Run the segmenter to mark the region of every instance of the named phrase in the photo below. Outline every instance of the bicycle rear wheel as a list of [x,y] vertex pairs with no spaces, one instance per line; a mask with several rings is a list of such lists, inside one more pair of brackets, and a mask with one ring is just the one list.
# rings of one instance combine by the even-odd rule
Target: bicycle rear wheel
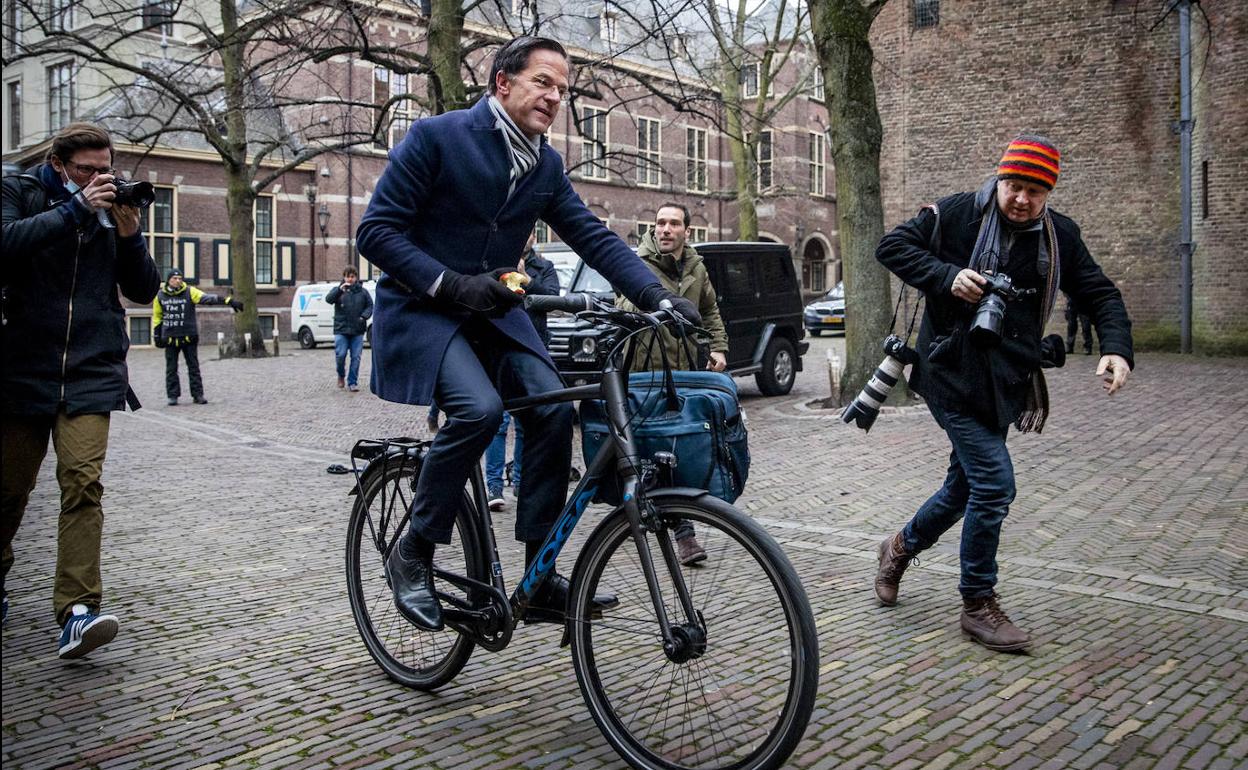
[[[790,563],[773,539],[737,509],[708,495],[698,498],[652,498],[665,528],[647,536],[668,617],[683,643],[666,651],[628,520],[621,510],[602,523],[586,544],[572,585],[572,656],[586,705],[609,741],[631,766],[648,770],[760,770],[781,767],[801,739],[813,709],[818,680],[817,633],[806,595]],[[664,560],[657,538],[669,537],[681,519],[691,523],[709,558],[692,568]],[[601,589],[616,591],[621,604],[595,620],[588,611],[591,598]],[[688,589],[696,613],[692,623],[681,605],[672,572],[677,572]]]
[[[390,678],[414,689],[432,690],[452,680],[463,668],[476,645],[448,627],[440,632],[427,632],[412,625],[397,611],[384,567],[385,555],[406,531],[407,513],[410,509],[420,464],[409,460],[366,475],[362,495],[356,498],[349,525],[346,559],[348,591],[352,613],[361,636],[371,656]],[[456,516],[450,545],[438,545],[434,558],[435,568],[484,581],[486,570],[478,551],[469,545],[478,542],[472,503],[466,494]],[[464,592],[439,580],[437,590],[462,596]]]

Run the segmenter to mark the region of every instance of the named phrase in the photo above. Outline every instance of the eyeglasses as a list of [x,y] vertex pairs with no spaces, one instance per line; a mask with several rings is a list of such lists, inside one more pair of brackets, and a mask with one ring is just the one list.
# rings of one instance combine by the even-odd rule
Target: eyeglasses
[[76,171],[77,174],[87,176],[93,176],[97,174],[109,174],[113,173],[113,167],[97,167],[85,164],[81,164],[69,161],[65,161],[63,165]]
[[557,94],[559,102],[566,103],[569,98],[569,89],[565,86],[559,86],[552,82],[545,75],[537,75],[528,80],[539,92],[544,93],[554,90]]

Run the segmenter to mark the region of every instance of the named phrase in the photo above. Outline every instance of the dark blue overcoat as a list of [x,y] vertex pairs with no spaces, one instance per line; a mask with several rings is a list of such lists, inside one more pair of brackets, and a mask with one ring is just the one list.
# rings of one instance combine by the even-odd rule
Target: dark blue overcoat
[[[560,155],[543,140],[538,165],[520,180],[509,201],[510,151],[484,98],[473,107],[419,120],[390,156],[390,161],[379,181],[356,234],[361,254],[385,272],[377,284],[372,337],[372,392],[389,401],[412,404],[430,404],[440,363],[449,340],[468,316],[456,315],[434,302],[427,292],[445,268],[471,275],[517,265],[536,220],[543,220],[590,265],[634,302],[645,287],[657,283],[653,275],[624,242],[591,213],[569,183]],[[547,352],[526,313],[519,306],[492,323],[502,333],[550,362]]]

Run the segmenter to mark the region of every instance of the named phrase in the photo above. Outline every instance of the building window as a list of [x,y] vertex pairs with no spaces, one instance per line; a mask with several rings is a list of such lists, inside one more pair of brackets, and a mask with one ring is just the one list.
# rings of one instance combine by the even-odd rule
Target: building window
[[826,263],[823,261],[809,261],[810,290],[817,292],[824,292],[826,283]]
[[261,337],[264,339],[272,339],[275,331],[278,327],[277,315],[269,314],[258,315],[258,321],[260,328]]
[[55,132],[72,122],[74,115],[74,95],[73,66],[70,61],[47,67],[48,119],[49,132]]
[[655,227],[654,222],[637,221],[635,230],[638,242],[639,242],[644,238],[647,233],[654,231]]
[[21,81],[10,81],[6,87],[6,93],[7,103],[6,108],[7,120],[6,133],[9,149],[16,149],[20,146],[22,137],[22,98]]
[[660,185],[661,169],[661,122],[657,119],[639,117],[637,124],[638,163],[637,170],[637,181],[639,185],[656,187]]
[[695,226],[689,226],[689,242],[692,243],[707,242],[709,239],[709,230],[707,227]]
[[362,255],[357,252],[357,263],[356,265],[360,281],[370,280],[375,278],[380,274],[380,270],[374,267],[373,264]]
[[708,135],[705,129],[689,127],[686,131],[686,187],[689,192],[708,192]]
[[142,10],[142,29],[157,32],[167,36],[172,35],[172,23],[174,12],[171,0],[145,0]]
[[600,31],[600,37],[603,42],[609,46],[614,45],[618,42],[618,17],[616,13],[605,8],[599,17]]
[[825,88],[823,70],[817,62],[812,74],[812,84],[810,92],[810,97],[815,100],[821,102],[825,100]]
[[1201,216],[1202,220],[1209,218],[1210,201],[1209,186],[1209,176],[1210,164],[1208,159],[1202,160],[1201,177],[1202,203],[1201,209],[1202,213]]
[[141,229],[147,238],[149,251],[157,266],[159,275],[163,278],[174,267],[185,269],[177,264],[175,255],[176,233],[176,223],[175,192],[173,187],[158,185],[155,189],[155,200],[151,206],[141,210]]
[[3,30],[4,38],[4,51],[9,54],[16,54],[22,47],[22,35],[24,23],[23,0],[6,0],[5,7]]
[[539,220],[534,227],[535,243],[548,243],[552,241],[551,231],[548,225],[543,221]]
[[743,98],[753,98],[758,96],[759,92],[759,76],[760,64],[756,61],[743,66],[740,76],[741,94]]
[[773,186],[772,165],[773,152],[772,141],[773,131],[765,130],[758,135],[756,149],[756,176],[758,192],[762,193],[767,191]]
[[275,286],[276,282],[274,257],[275,253],[275,216],[274,197],[270,195],[261,195],[256,198],[253,211],[254,227],[254,258],[255,282],[257,286]]
[[920,28],[936,26],[939,22],[940,5],[939,0],[914,0],[913,6],[914,10],[914,28]]
[[151,331],[151,325],[152,317],[147,315],[135,315],[128,318],[128,327],[130,344],[133,346],[144,346],[152,344]]
[[48,25],[51,31],[60,32],[72,30],[75,26],[74,11],[74,0],[49,0],[48,11]]
[[606,161],[606,150],[609,139],[608,130],[607,113],[605,109],[585,105],[582,109],[580,131],[582,136],[581,159],[581,173],[584,178],[605,179],[609,176]]
[[392,72],[385,68],[375,66],[373,82],[373,101],[379,112],[379,127],[375,146],[380,149],[389,149],[398,146],[410,128],[414,117],[413,103],[408,96],[409,75]]
[[811,132],[809,144],[809,195],[820,197],[825,196],[825,138],[822,132]]

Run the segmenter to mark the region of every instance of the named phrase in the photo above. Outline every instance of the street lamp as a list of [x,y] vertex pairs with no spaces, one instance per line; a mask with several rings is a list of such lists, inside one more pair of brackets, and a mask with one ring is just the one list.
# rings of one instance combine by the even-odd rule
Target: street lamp
[[322,245],[327,247],[327,236],[328,224],[331,217],[331,214],[326,203],[322,202],[317,217],[322,238]]
[[310,279],[312,282],[316,282],[315,273],[315,261],[316,257],[315,242],[315,230],[316,210],[315,206],[317,198],[318,189],[316,184],[310,184],[305,186],[305,192],[310,208],[309,247],[309,257]]

